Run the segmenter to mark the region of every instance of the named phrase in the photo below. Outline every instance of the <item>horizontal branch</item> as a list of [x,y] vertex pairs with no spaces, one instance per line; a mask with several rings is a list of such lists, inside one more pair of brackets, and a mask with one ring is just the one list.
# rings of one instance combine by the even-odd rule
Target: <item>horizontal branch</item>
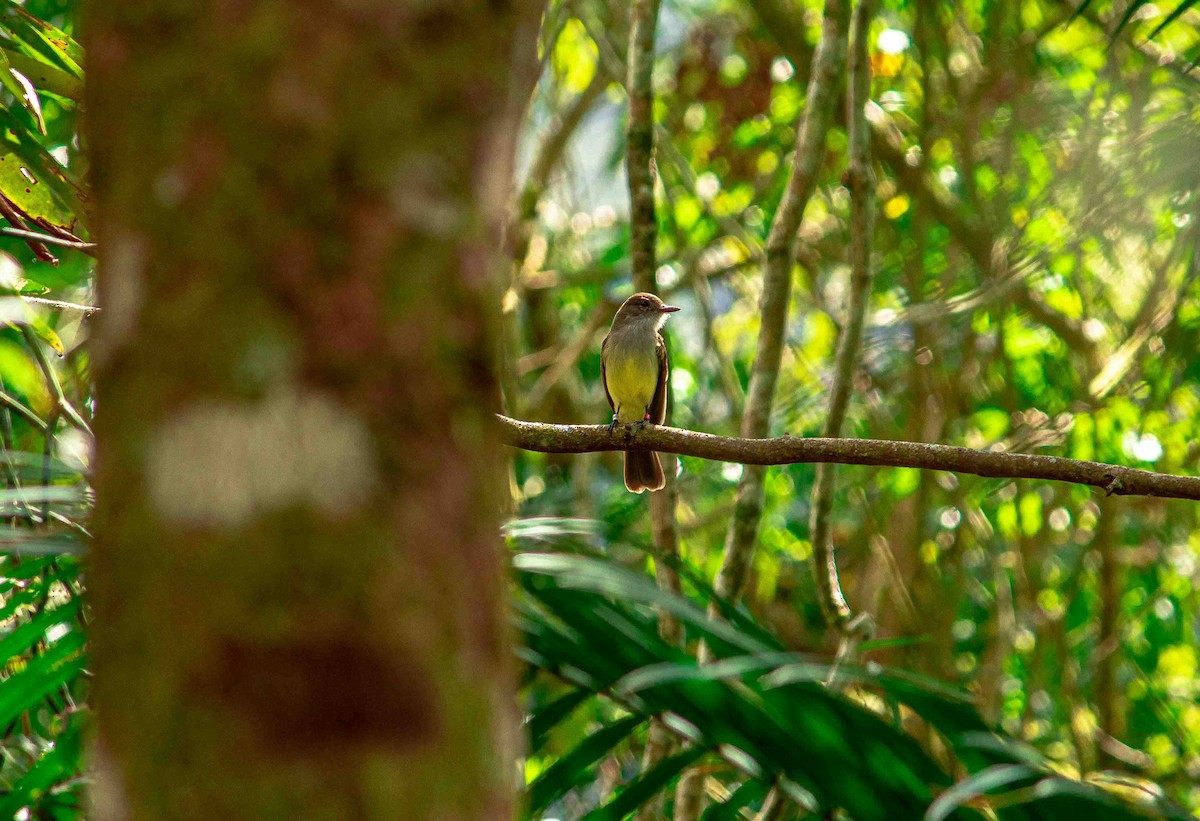
[[49,245],[54,245],[82,251],[94,256],[97,249],[97,244],[76,239],[71,239],[14,227],[0,227],[0,236],[6,236]]
[[515,420],[498,415],[504,444],[526,450],[550,453],[578,453],[623,450],[652,450],[713,460],[758,465],[772,465],[819,462],[928,469],[998,478],[1017,478],[1058,481],[1088,485],[1102,489],[1111,494],[1200,500],[1200,478],[1165,474],[1104,463],[1051,456],[1000,452],[934,444],[868,439],[779,437],[771,439],[749,439],[725,437],[668,427],[651,426],[638,430],[619,425],[611,434],[607,425],[559,425]]

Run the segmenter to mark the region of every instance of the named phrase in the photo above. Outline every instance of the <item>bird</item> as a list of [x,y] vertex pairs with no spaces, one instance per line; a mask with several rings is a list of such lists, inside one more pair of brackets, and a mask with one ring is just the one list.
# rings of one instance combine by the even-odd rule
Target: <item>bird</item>
[[[666,412],[666,394],[669,370],[666,346],[659,332],[669,313],[679,311],[679,307],[665,304],[655,294],[640,292],[629,296],[617,311],[601,349],[601,374],[607,400],[613,412],[610,432],[619,424],[633,425],[664,424]],[[650,451],[625,451],[624,481],[628,490],[635,493],[661,490],[665,484],[665,476],[657,453]]]

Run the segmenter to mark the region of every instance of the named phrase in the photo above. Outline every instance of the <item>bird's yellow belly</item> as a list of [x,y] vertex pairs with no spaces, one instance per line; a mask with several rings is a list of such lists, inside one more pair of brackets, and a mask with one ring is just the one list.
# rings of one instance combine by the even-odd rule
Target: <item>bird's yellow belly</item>
[[649,405],[653,398],[659,377],[659,364],[656,351],[652,351],[653,356],[611,356],[606,363],[606,383],[616,409],[618,422],[623,423],[641,422]]

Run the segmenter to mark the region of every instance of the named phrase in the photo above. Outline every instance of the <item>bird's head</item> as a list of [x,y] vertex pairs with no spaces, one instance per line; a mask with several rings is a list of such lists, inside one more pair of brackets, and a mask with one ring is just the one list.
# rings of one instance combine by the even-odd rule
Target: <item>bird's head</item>
[[644,292],[640,292],[632,295],[622,304],[614,320],[614,326],[622,325],[635,322],[639,324],[644,323],[653,325],[656,329],[664,323],[668,314],[680,310],[679,307],[665,304],[660,298],[653,294]]

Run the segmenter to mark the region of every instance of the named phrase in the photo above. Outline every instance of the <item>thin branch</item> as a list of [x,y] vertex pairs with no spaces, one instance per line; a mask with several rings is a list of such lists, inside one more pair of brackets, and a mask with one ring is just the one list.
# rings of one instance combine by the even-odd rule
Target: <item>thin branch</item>
[[[824,148],[839,90],[849,17],[843,0],[826,0],[820,42],[813,58],[805,113],[798,127],[794,166],[768,236],[763,280],[762,317],[741,432],[746,438],[761,438],[768,433],[782,355],[798,231],[806,205],[816,185],[817,174],[825,154]],[[727,534],[724,558],[713,587],[721,597],[737,599],[741,593],[753,554],[763,503],[763,470],[745,470],[739,482],[734,515]]]
[[[599,67],[587,88],[568,103],[564,110],[554,117],[538,143],[524,184],[514,196],[508,234],[511,268],[509,286],[502,301],[502,340],[505,350],[500,370],[501,392],[507,410],[520,413],[523,408],[537,407],[537,403],[521,403],[513,362],[521,348],[521,336],[518,326],[518,306],[531,272],[540,265],[540,260],[530,260],[530,254],[538,205],[574,133],[606,85],[606,76]],[[537,322],[536,296],[526,298],[531,308],[531,322]]]
[[[45,430],[45,423],[17,400],[7,393],[7,387],[0,375],[0,397],[3,397],[5,407],[0,411],[0,443],[3,447],[3,467],[8,487],[16,492],[18,497],[18,504],[32,515],[21,488],[21,482],[14,463],[12,455],[15,449],[15,442],[12,419],[12,408],[14,404],[35,418],[42,426],[41,430]],[[12,517],[9,524],[15,524],[17,517]]]
[[[1127,32],[1127,44],[1131,50],[1138,54],[1146,61],[1154,66],[1165,67],[1180,77],[1193,82],[1200,81],[1200,70],[1149,39],[1139,43],[1134,41],[1136,36],[1131,32]],[[1115,22],[1105,22],[1097,12],[1087,8],[1088,3],[1076,3],[1071,0],[1060,0],[1060,3],[1070,11],[1069,20],[1081,17],[1102,31],[1111,44],[1118,33]]]
[[[980,271],[991,275],[997,284],[1008,279],[1010,268],[1003,245],[993,232],[993,228],[964,215],[961,205],[919,169],[908,164],[900,147],[892,142],[896,127],[881,109],[873,109],[873,151],[889,168],[900,188],[910,195],[938,222],[949,229],[951,240],[961,247]],[[1013,294],[1015,300],[1034,320],[1048,328],[1089,362],[1097,361],[1098,354],[1095,341],[1084,331],[1082,324],[1047,305],[1041,296],[1019,280],[1011,280],[1020,283]]]
[[22,295],[22,299],[27,302],[44,306],[53,309],[78,311],[88,315],[99,313],[101,309],[98,307],[40,297]]
[[631,239],[630,248],[633,282],[636,291],[653,291],[655,275],[656,230],[655,199],[653,96],[652,73],[655,53],[654,46],[660,0],[634,0],[631,13],[631,26],[627,61],[628,69],[627,173],[631,207],[630,214]]
[[[906,161],[900,131],[882,109],[874,108],[873,112],[880,120],[871,122],[875,137],[873,148],[877,157],[888,165],[900,187],[910,194],[939,222],[950,230],[951,239],[966,251],[978,269],[1003,280],[1008,266],[996,251],[1003,250],[996,241],[999,234],[998,226],[981,224],[963,215],[961,205]],[[1097,361],[1096,343],[1083,330],[1081,324],[1048,306],[1040,295],[1022,284],[1013,294],[1017,302],[1034,320],[1050,329],[1070,347],[1090,362]],[[753,0],[752,5],[768,31],[800,73],[808,47],[793,25],[779,25],[787,13],[777,0]],[[1043,35],[1050,30],[1049,22],[1042,30]],[[1011,284],[1020,285],[1019,281],[1014,279]]]
[[0,235],[21,239],[30,242],[40,243],[44,245],[54,245],[81,251],[92,256],[96,256],[97,244],[76,239],[70,239],[24,229],[11,227],[0,227]]
[[[798,124],[793,163],[786,186],[769,231],[765,248],[760,327],[741,426],[743,437],[762,437],[768,433],[782,357],[799,229],[806,206],[816,186],[818,172],[825,155],[825,143],[839,89],[847,26],[847,15],[844,0],[826,0],[822,23],[822,36],[813,57],[805,110]],[[734,512],[727,531],[722,563],[713,584],[718,597],[735,601],[741,596],[753,557],[763,508],[765,469],[744,469],[738,484]],[[702,772],[694,767],[681,778],[676,789],[675,821],[691,821],[699,816],[704,800]],[[708,645],[701,643],[697,657],[701,664],[711,660]]]
[[[691,164],[675,144],[671,132],[659,125],[656,129],[656,157],[662,157],[668,165],[675,169],[682,183],[691,193],[696,194],[698,176]],[[757,256],[761,251],[762,241],[736,217],[719,213],[710,204],[704,203],[704,213],[715,221],[723,234],[737,238],[744,246]],[[698,194],[697,199],[704,201]]]
[[45,432],[47,428],[47,423],[43,420],[33,411],[21,402],[14,396],[3,389],[2,384],[0,384],[0,403],[21,415],[39,432]]
[[[24,325],[21,330],[26,343],[33,353],[36,361],[45,378],[47,387],[54,399],[58,410],[76,427],[90,437],[94,435],[88,423],[71,403],[66,396],[56,370],[46,355],[38,337],[30,326]],[[52,424],[48,424],[47,431],[53,430]]]
[[[865,113],[870,91],[870,70],[867,40],[873,11],[872,0],[859,0],[853,16],[847,103],[847,125],[849,134],[848,183],[851,199],[849,260],[851,268],[850,297],[844,327],[839,337],[828,410],[821,433],[827,437],[839,437],[847,412],[855,367],[860,351],[865,314],[873,277],[870,259],[874,221],[874,177],[870,164],[870,136]],[[822,609],[828,622],[840,628],[853,616],[841,588],[830,531],[830,521],[835,483],[833,464],[823,463],[817,467],[812,497],[811,538],[814,549],[814,568]]]
[[498,415],[502,440],[511,447],[543,453],[582,453],[627,450],[649,450],[747,465],[772,465],[828,462],[842,464],[928,469],[996,478],[1059,481],[1096,487],[1114,495],[1186,499],[1200,502],[1200,477],[1180,476],[1098,462],[1043,455],[1010,453],[936,444],[870,439],[808,438],[785,436],[767,439],[725,437],[663,426],[649,426],[640,430],[620,425],[610,434],[607,425],[560,425],[521,421]]
[[596,307],[582,329],[566,344],[560,350],[547,369],[539,377],[529,392],[525,405],[529,408],[539,408],[548,395],[575,366],[583,355],[591,345],[594,338],[607,324],[617,306],[607,301],[601,301]]
[[[13,228],[9,229],[30,233],[24,215],[11,200],[0,193],[0,216],[7,220]],[[26,243],[39,261],[51,263],[57,265],[58,260],[49,250],[43,241],[39,239],[25,239]]]

